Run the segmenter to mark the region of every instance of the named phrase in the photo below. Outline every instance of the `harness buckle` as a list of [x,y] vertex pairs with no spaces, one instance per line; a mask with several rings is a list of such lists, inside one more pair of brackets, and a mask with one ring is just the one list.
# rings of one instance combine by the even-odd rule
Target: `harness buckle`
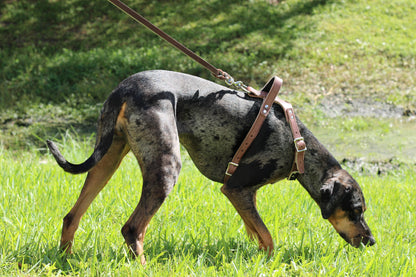
[[299,137],[299,138],[294,139],[294,142],[296,150],[298,153],[301,152],[303,152],[307,150],[306,143],[305,145],[304,143],[305,147],[304,149],[299,149],[298,146],[297,142],[304,141],[304,138],[303,137]]
[[237,167],[240,165],[238,164],[233,162],[229,162],[226,170],[225,175],[230,176],[232,176],[232,174],[228,172],[230,167],[230,165]]

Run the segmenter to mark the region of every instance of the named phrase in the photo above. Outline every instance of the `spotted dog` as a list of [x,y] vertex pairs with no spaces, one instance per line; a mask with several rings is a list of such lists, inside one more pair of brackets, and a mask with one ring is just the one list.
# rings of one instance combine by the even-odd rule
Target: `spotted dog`
[[[133,75],[121,82],[105,102],[98,122],[97,139],[93,154],[83,163],[76,165],[69,162],[62,156],[53,142],[47,142],[51,152],[60,166],[67,172],[75,174],[88,172],[82,191],[74,206],[64,218],[61,240],[61,247],[69,253],[81,218],[93,200],[111,177],[127,153],[131,150],[138,161],[143,177],[143,184],[141,198],[135,210],[122,228],[122,235],[134,255],[140,257],[141,263],[145,264],[143,247],[146,230],[151,219],[160,207],[176,183],[181,167],[180,143],[185,147],[196,166],[204,176],[216,182],[222,183],[227,165],[250,128],[260,108],[261,100],[197,77],[181,73],[165,71],[147,71]],[[241,161],[237,170],[221,190],[231,202],[242,218],[250,238],[258,240],[260,248],[273,253],[273,240],[267,228],[260,217],[256,207],[256,191],[264,185],[276,182],[288,176],[293,162],[295,147],[290,129],[280,106],[274,105],[257,136]],[[342,237],[353,246],[372,245],[375,241],[362,215],[366,209],[364,197],[359,185],[302,123],[297,120],[308,149],[305,154],[305,173],[298,176],[298,180],[320,207],[323,218],[328,220]]]

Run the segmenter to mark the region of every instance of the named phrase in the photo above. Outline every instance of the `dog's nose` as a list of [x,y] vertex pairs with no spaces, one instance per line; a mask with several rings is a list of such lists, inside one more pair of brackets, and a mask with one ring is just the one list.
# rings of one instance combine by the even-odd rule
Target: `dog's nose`
[[376,242],[376,241],[373,236],[370,236],[369,241],[369,245],[371,246],[375,244]]
[[362,243],[367,246],[371,246],[375,244],[376,242],[373,236],[369,235],[371,236],[365,237],[362,239]]

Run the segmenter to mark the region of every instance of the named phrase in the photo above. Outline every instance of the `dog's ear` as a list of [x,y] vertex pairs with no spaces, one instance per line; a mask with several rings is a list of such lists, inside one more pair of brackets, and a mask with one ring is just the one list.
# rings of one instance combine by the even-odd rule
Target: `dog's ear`
[[334,183],[336,183],[332,180],[324,184],[320,190],[321,198],[321,202],[320,204],[322,217],[325,219],[328,219],[332,213],[332,208],[329,204],[333,193],[334,187]]
[[333,191],[334,184],[333,182],[329,182],[328,184],[323,185],[321,189],[320,190],[321,198],[321,202],[323,202],[324,203],[329,201]]
[[324,184],[320,190],[321,196],[321,201],[320,205],[321,209],[321,213],[324,219],[328,219],[333,213],[336,207],[340,205],[341,201],[351,190],[351,186],[343,186],[339,181],[335,180],[331,180]]

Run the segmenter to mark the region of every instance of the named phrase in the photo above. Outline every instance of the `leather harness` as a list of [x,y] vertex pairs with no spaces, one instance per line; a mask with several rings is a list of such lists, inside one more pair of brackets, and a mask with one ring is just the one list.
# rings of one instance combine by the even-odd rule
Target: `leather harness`
[[267,84],[259,91],[249,87],[246,89],[250,91],[249,95],[253,97],[263,98],[264,99],[257,116],[251,128],[235,154],[232,160],[228,165],[225,173],[224,182],[222,183],[226,184],[231,176],[232,176],[237,169],[240,161],[247,150],[258,134],[263,123],[270,111],[273,103],[279,104],[283,110],[287,121],[291,129],[296,151],[294,160],[288,178],[290,180],[295,180],[299,174],[304,174],[304,154],[307,149],[306,144],[299,130],[293,108],[291,104],[279,98],[277,95],[282,85],[282,80],[278,77],[275,76],[269,80]]
[[279,98],[277,95],[282,85],[282,80],[276,76],[270,79],[264,87],[259,92],[251,87],[245,85],[240,81],[236,81],[227,73],[215,67],[164,32],[138,13],[119,0],[108,0],[125,13],[148,28],[162,38],[181,51],[206,68],[217,78],[225,81],[229,85],[245,91],[249,96],[263,99],[259,112],[253,124],[245,138],[232,159],[228,164],[223,182],[225,185],[237,169],[242,158],[251,144],[257,136],[263,123],[270,111],[273,103],[279,104],[282,108],[285,114],[286,120],[290,127],[294,141],[296,151],[291,170],[288,177],[289,180],[295,180],[299,174],[304,174],[304,154],[307,149],[306,144],[299,130],[293,108],[291,104]]

